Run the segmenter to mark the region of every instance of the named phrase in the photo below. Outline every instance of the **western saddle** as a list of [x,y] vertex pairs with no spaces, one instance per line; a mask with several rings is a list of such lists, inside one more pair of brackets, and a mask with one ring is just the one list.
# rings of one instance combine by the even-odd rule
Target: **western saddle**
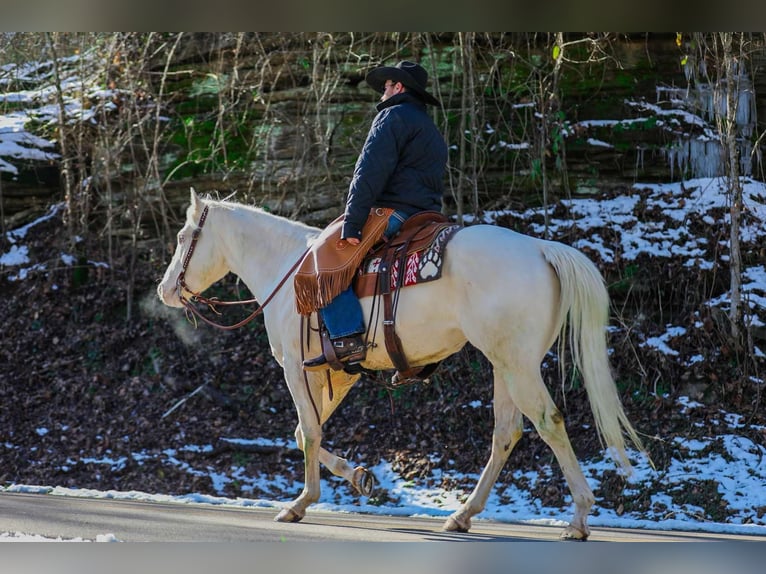
[[[448,220],[446,216],[436,211],[425,211],[417,214],[407,219],[396,236],[373,247],[363,261],[352,283],[356,294],[360,297],[371,296],[375,298],[373,309],[382,301],[384,343],[392,362],[397,371],[392,379],[391,384],[397,386],[422,381],[428,378],[438,367],[439,362],[421,366],[411,366],[403,349],[401,341],[395,329],[399,290],[405,286],[407,258],[417,253],[423,253],[434,247],[436,238],[442,238],[441,249],[460,227]],[[419,282],[434,280],[440,277],[441,269],[427,278],[421,278]],[[373,260],[378,265],[370,265]],[[374,271],[366,271],[372,266]]]

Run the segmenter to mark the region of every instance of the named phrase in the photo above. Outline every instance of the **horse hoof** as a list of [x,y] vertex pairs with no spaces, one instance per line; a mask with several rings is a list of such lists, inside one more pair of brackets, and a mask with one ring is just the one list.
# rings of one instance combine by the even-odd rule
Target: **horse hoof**
[[564,530],[560,536],[560,540],[567,541],[572,541],[583,542],[587,541],[590,532],[584,532],[581,530],[570,525]]
[[469,517],[462,525],[454,516],[450,516],[446,521],[443,527],[442,531],[452,532],[467,533],[471,526],[471,521]]
[[277,515],[274,519],[275,522],[282,522],[295,523],[301,521],[304,515],[300,515],[291,508],[283,508]]
[[353,479],[353,485],[361,495],[367,497],[371,496],[375,483],[375,478],[373,474],[363,467],[360,466],[355,468]]

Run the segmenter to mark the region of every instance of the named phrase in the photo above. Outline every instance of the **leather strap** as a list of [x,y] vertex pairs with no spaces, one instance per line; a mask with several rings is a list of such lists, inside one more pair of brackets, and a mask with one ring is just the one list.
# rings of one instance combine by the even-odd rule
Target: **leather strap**
[[[398,302],[399,291],[404,283],[408,250],[413,237],[430,225],[430,220],[420,226],[414,234],[400,246],[388,252],[389,257],[381,261],[379,268],[379,293],[383,301],[384,318],[383,322],[384,342],[391,361],[398,372],[395,378],[404,381],[424,378],[433,373],[438,366],[439,362],[420,367],[410,367],[409,363],[403,350],[402,343],[395,330],[395,319]],[[398,273],[396,285],[391,286],[391,269],[394,262],[398,257]]]
[[384,340],[387,351],[395,368],[400,372],[409,371],[410,367],[402,348],[401,340],[396,333],[395,328],[395,312],[392,295],[390,274],[391,270],[391,260],[386,260],[381,262],[379,269],[379,291],[383,301],[383,309],[384,313],[383,326]]
[[[305,316],[301,316],[301,363],[305,358],[305,351],[309,346],[310,336],[311,332],[310,317]],[[303,370],[303,377],[307,393],[309,397],[319,425],[322,425],[321,416],[311,391],[311,387],[308,378],[308,373]],[[326,370],[326,380],[328,387],[329,400],[332,401],[334,395],[330,371]],[[317,315],[320,322],[320,331],[322,330],[321,323],[321,317]]]
[[[323,325],[320,329],[320,337],[322,349],[322,352],[329,366],[334,370],[343,370],[344,366],[338,358],[332,341],[326,328]],[[317,316],[321,316],[317,312]]]

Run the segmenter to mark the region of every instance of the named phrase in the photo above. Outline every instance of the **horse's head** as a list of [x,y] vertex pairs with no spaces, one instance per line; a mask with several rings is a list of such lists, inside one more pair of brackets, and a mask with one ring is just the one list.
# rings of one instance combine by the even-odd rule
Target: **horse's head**
[[[212,226],[208,219],[200,221],[204,214],[210,213],[210,208],[207,202],[200,198],[192,187],[191,192],[191,203],[187,211],[185,224],[178,234],[176,250],[157,289],[160,300],[165,304],[172,307],[182,307],[181,294],[188,297],[202,292],[225,275],[228,269],[216,243]],[[203,233],[201,227],[207,222]]]

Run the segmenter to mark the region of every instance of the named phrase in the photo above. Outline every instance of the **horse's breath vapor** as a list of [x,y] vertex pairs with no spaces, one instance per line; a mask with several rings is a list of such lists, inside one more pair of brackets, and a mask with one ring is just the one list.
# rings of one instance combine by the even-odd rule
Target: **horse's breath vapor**
[[165,320],[170,324],[175,334],[181,342],[188,346],[192,346],[200,344],[203,336],[202,332],[194,327],[196,326],[186,318],[185,314],[181,313],[162,304],[157,297],[156,292],[149,292],[139,302],[140,309],[148,316]]

